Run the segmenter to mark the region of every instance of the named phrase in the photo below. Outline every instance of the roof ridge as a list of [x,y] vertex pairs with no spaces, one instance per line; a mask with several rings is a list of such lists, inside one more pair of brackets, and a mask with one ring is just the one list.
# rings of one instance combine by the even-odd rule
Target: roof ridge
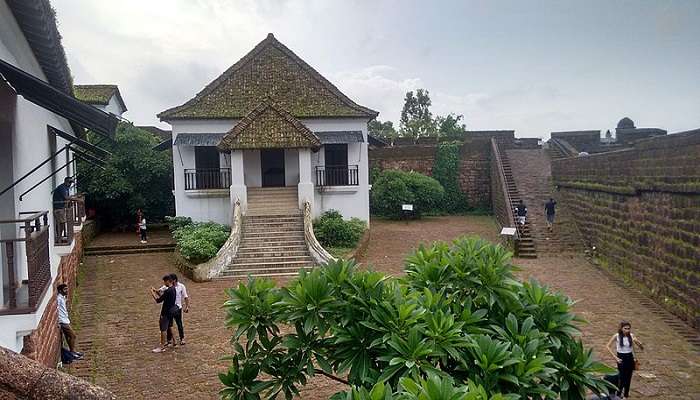
[[272,46],[281,51],[305,71],[307,72],[326,89],[344,104],[354,110],[376,116],[378,112],[357,104],[345,95],[334,85],[285,45],[275,38],[273,34],[269,33],[265,39],[258,43],[255,47],[227,69],[219,76],[208,84],[192,98],[183,104],[163,111],[156,115],[162,120],[162,119],[193,106],[204,97],[212,93],[222,84],[232,77],[239,70],[244,67],[250,62],[268,46]]

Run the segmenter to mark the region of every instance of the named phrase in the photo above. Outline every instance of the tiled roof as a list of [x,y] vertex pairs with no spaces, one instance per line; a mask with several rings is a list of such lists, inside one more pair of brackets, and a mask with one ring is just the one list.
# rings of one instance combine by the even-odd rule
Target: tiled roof
[[177,135],[175,140],[174,145],[179,146],[217,146],[221,141],[226,134],[220,133],[181,133]]
[[266,38],[240,60],[207,86],[192,99],[180,106],[169,109],[157,115],[162,120],[187,119],[209,119],[240,118],[246,115],[265,98],[271,98],[275,103],[297,118],[326,117],[364,117],[373,118],[377,116],[377,112],[357,104],[344,95],[331,83],[270,34]]
[[137,126],[135,127],[149,132],[152,134],[157,137],[162,141],[166,140],[171,139],[172,135],[172,131],[170,130],[166,130],[159,128],[155,126]]
[[313,133],[320,139],[322,144],[339,144],[360,142],[364,142],[363,135],[361,131],[321,131]]
[[120,93],[117,85],[105,84],[96,84],[94,85],[74,85],[74,94],[76,98],[86,103],[96,105],[107,105],[112,97],[116,95],[121,107],[126,111],[126,107]]
[[303,124],[289,113],[275,104],[270,99],[266,99],[241,120],[221,141],[218,146],[219,150],[226,151],[241,149],[297,148],[309,148],[318,149],[321,144],[319,139]]

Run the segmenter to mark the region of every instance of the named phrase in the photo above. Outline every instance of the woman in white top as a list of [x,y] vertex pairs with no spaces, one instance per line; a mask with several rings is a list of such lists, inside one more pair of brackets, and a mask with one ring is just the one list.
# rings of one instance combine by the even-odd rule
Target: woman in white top
[[[606,347],[610,353],[616,359],[619,373],[619,381],[617,395],[623,398],[628,398],[632,375],[635,367],[635,362],[633,348],[635,342],[643,351],[643,345],[631,332],[631,324],[626,321],[622,321],[616,334],[611,337]],[[616,352],[613,352],[611,346],[614,342],[616,345]]]

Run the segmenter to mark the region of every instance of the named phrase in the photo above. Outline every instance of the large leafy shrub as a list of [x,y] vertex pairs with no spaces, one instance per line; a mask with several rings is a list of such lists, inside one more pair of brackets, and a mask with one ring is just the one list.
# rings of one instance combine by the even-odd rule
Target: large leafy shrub
[[466,197],[459,186],[460,156],[460,151],[461,143],[457,141],[439,143],[436,153],[435,163],[433,168],[432,175],[444,188],[444,199],[442,207],[443,210],[450,213],[456,213],[466,211],[469,207]]
[[234,329],[232,342],[235,350],[229,370],[219,376],[224,386],[220,393],[225,399],[293,398],[312,376],[320,374],[346,384],[347,391],[336,394],[333,399],[436,399],[584,399],[587,390],[604,391],[606,383],[595,374],[612,371],[592,358],[591,349],[585,349],[577,337],[576,318],[571,311],[571,300],[533,281],[520,283],[514,279],[509,253],[503,248],[475,238],[455,241],[451,247],[444,243],[419,248],[406,262],[406,277],[394,278],[375,272],[358,269],[353,262],[340,260],[301,275],[286,287],[277,288],[272,281],[253,279],[227,291],[230,298],[224,305],[227,313],[226,325]]
[[407,172],[395,170],[387,170],[378,175],[373,185],[371,193],[371,207],[374,214],[391,218],[397,218],[401,216],[402,204],[413,204],[415,213],[419,215],[440,210],[444,195],[444,190],[438,181],[432,178],[416,172]]
[[119,123],[114,141],[108,140],[100,141],[99,145],[113,154],[107,158],[104,170],[82,161],[78,162],[78,189],[86,193],[87,206],[96,209],[99,217],[106,226],[127,226],[136,222],[136,211],[141,208],[149,222],[162,221],[165,216],[174,214],[174,200],[171,186],[173,170],[172,163],[172,155],[168,152],[151,150],[159,141],[150,133],[137,128],[129,123]]
[[228,238],[230,230],[228,226],[211,222],[203,223],[187,223],[187,219],[181,219],[177,221],[178,227],[174,230],[173,235],[176,241],[176,245],[178,250],[183,257],[190,262],[196,264],[201,263],[213,258]]
[[353,218],[347,221],[343,219],[342,215],[337,210],[328,210],[318,220],[314,221],[314,232],[316,237],[323,246],[334,247],[341,247],[350,248],[355,247],[361,238],[366,228],[366,223],[358,218]]

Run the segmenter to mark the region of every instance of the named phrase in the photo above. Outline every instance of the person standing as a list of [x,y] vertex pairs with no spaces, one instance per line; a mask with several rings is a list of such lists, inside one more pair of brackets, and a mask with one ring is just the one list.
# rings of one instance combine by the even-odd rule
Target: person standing
[[[185,345],[184,327],[182,317],[182,312],[188,313],[189,309],[189,299],[185,284],[180,283],[176,274],[170,274],[176,292],[176,304],[178,308],[173,316],[173,318],[177,326],[179,337],[179,345]],[[176,345],[173,336],[172,330],[168,330],[167,343],[169,344]],[[163,291],[167,288],[163,286],[158,290]]]
[[550,197],[548,202],[545,203],[545,210],[547,225],[549,230],[551,231],[553,227],[553,225],[555,218],[555,208],[557,203],[554,199]]
[[141,243],[143,244],[147,243],[147,228],[145,215],[144,217],[142,213],[141,219],[139,223],[139,227]]
[[527,213],[528,211],[526,206],[523,201],[524,200],[520,200],[518,204],[516,206],[516,213],[518,220],[519,225],[524,225],[526,221]]
[[[607,349],[616,360],[619,373],[619,381],[617,395],[623,398],[628,398],[632,376],[635,368],[635,361],[633,348],[636,343],[640,349],[644,349],[643,345],[631,332],[631,323],[626,321],[622,321],[619,326],[618,333],[612,336],[607,345]],[[616,352],[613,352],[611,346],[614,342],[616,345]]]
[[[161,313],[159,318],[160,340],[160,346],[153,349],[152,352],[157,353],[163,352],[167,349],[166,342],[167,332],[172,330],[172,321],[176,306],[176,292],[172,283],[172,279],[170,275],[165,275],[163,278],[164,286],[167,288],[161,294],[153,287],[150,288],[150,292],[156,303],[162,303]],[[172,332],[169,333],[172,337]]]
[[68,206],[68,202],[71,198],[70,191],[73,181],[72,177],[66,177],[63,183],[57,186],[53,192],[52,198],[53,206],[55,230],[56,237],[61,241],[65,234],[67,238],[67,229],[66,225],[67,221],[66,216],[66,207]]
[[84,354],[75,350],[76,335],[71,326],[66,303],[68,292],[68,286],[65,284],[59,284],[57,287],[57,296],[56,296],[58,320],[59,325],[62,335],[64,336],[69,347],[69,350],[75,359],[81,359]]

